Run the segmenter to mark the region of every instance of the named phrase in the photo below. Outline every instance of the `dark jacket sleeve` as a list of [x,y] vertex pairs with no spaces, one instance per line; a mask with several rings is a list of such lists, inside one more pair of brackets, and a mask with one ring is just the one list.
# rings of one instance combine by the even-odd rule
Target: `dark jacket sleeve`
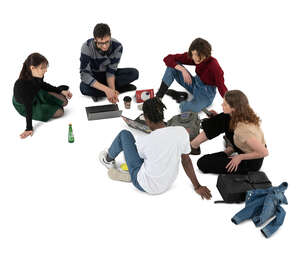
[[20,91],[20,93],[19,98],[20,96],[22,100],[22,104],[25,106],[26,116],[26,131],[28,131],[33,130],[32,121],[32,115],[33,103],[34,95],[33,91],[30,90],[33,88],[26,88],[24,85]]
[[82,45],[80,59],[80,73],[81,81],[86,84],[89,85],[93,85],[96,80],[93,75],[90,63],[91,57],[91,53],[87,42]]
[[24,105],[25,109],[26,125],[26,131],[28,131],[33,130],[32,123],[32,110],[33,100],[36,93],[35,90],[36,88],[33,86],[32,81],[25,81],[17,80],[14,87],[14,96],[16,101]]
[[173,68],[178,64],[195,65],[194,61],[189,57],[187,52],[186,52],[182,54],[176,54],[172,55],[172,54],[169,55],[164,58],[164,63],[165,61],[166,66]]
[[224,82],[224,73],[222,69],[221,68],[218,63],[216,63],[214,64],[213,73],[214,79],[215,85],[216,85],[221,96],[224,98],[225,93],[228,91],[228,90]]
[[24,103],[26,112],[26,131],[30,131],[33,130],[32,121],[32,100]]
[[40,82],[41,89],[46,90],[44,91],[59,93],[63,90],[62,89],[58,87],[53,86],[43,81]]

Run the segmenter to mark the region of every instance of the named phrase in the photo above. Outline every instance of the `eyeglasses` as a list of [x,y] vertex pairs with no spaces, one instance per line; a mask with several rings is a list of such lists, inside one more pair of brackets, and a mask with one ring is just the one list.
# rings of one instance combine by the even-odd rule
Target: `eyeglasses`
[[112,40],[110,40],[103,42],[99,42],[95,40],[94,41],[97,46],[102,46],[109,45],[111,41]]

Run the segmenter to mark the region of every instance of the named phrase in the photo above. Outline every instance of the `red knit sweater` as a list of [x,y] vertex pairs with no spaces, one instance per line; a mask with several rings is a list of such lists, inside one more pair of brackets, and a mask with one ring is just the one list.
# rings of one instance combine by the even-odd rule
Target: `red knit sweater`
[[203,83],[207,85],[216,86],[221,96],[224,97],[224,95],[227,91],[227,88],[224,83],[223,71],[220,66],[218,62],[215,58],[211,57],[206,58],[204,61],[199,64],[195,64],[193,60],[189,57],[187,52],[181,54],[168,55],[164,59],[165,64],[169,67],[174,68],[178,64],[195,65],[196,67],[196,73],[200,78]]

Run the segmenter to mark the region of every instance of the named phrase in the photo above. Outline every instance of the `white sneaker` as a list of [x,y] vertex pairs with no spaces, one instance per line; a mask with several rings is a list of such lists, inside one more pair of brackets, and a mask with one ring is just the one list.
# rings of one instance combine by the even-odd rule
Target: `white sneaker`
[[109,170],[113,168],[116,169],[117,169],[116,163],[115,160],[109,162],[105,159],[107,159],[108,152],[104,150],[100,152],[99,157],[100,162]]
[[113,180],[121,181],[126,182],[131,182],[131,177],[129,173],[130,172],[124,173],[114,168],[110,168],[108,172],[108,176]]

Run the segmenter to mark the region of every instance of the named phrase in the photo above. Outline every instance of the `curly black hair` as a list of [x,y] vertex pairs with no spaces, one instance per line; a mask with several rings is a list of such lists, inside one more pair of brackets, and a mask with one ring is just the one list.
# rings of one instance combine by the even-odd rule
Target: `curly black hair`
[[162,103],[160,99],[156,97],[155,97],[145,101],[143,104],[143,108],[144,116],[152,122],[155,123],[163,122],[164,118],[164,109],[166,109],[166,106]]

